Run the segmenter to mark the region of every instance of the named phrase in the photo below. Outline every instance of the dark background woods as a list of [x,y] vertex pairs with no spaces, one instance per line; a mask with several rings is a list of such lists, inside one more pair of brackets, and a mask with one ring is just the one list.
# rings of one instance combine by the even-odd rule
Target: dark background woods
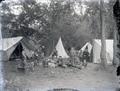
[[[17,2],[10,1],[12,2],[3,2],[1,8],[2,6],[1,14],[2,12],[2,29],[3,37],[23,36],[30,41],[35,45],[37,49],[41,45],[45,45],[47,53],[48,54],[49,54],[56,44],[59,37],[61,36],[65,47],[67,49],[72,46],[79,50],[86,42],[91,41],[95,38],[101,38],[100,23],[100,6],[98,1],[86,1],[82,2],[81,0],[75,0],[77,1],[71,0],[50,0],[49,3],[44,3],[38,2],[35,0],[21,0]],[[104,5],[104,10],[105,24],[106,38],[112,39],[114,33],[112,32],[116,29],[113,17],[113,10],[114,0],[110,0],[109,2],[105,2]],[[15,10],[20,13],[16,14],[14,8],[18,8]],[[84,13],[83,11],[84,7],[86,7]],[[76,7],[78,8],[76,10],[75,6]]]

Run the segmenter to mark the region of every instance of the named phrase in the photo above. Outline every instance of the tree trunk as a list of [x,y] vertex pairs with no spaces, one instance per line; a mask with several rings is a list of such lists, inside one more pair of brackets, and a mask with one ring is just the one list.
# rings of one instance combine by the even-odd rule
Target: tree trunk
[[114,17],[116,21],[116,25],[117,29],[113,32],[115,33],[114,36],[114,61],[113,62],[114,66],[118,66],[120,63],[120,0],[116,0],[116,1],[113,7],[113,11]]
[[104,11],[103,2],[104,1],[100,0],[100,28],[102,33],[101,34],[101,51],[100,55],[101,61],[101,66],[103,69],[106,68],[106,60],[107,62],[106,57],[106,44],[105,31],[104,17]]

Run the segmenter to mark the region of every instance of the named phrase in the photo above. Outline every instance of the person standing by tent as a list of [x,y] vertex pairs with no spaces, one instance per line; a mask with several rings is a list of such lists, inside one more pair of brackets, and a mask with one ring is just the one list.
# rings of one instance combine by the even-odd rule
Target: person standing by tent
[[45,46],[42,46],[41,49],[41,51],[44,55],[45,57]]
[[52,58],[56,57],[57,59],[58,54],[57,49],[56,51],[56,47],[54,51],[53,50]]
[[35,65],[38,65],[39,64],[38,57],[39,56],[37,52],[36,53],[35,51],[33,56],[35,61]]
[[23,60],[27,60],[28,59],[28,55],[27,57],[24,47],[22,51]]
[[17,69],[25,69],[25,65],[27,64],[27,57],[26,53],[24,49],[22,49],[22,59],[19,59],[17,62]]
[[87,65],[88,60],[89,62],[89,57],[88,46],[86,46],[85,50],[83,52],[82,58],[83,66],[86,67]]
[[79,52],[79,60],[82,61],[82,57],[83,53],[81,49]]
[[71,65],[74,65],[76,54],[76,52],[74,48],[72,47],[70,51],[71,59],[71,63],[70,61]]
[[22,53],[23,57],[23,61],[24,69],[27,64],[27,60],[28,58],[26,54],[25,49],[23,49]]

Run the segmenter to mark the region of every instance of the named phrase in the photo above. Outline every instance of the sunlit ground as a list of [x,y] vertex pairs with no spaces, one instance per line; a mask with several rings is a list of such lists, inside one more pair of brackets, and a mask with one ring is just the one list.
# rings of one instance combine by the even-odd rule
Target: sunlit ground
[[18,72],[15,67],[15,63],[13,62],[6,62],[5,64],[6,76],[5,74],[6,84],[7,84],[6,89],[9,89],[9,91],[16,91],[16,89],[22,89],[23,91],[27,91],[29,88],[29,91],[47,91],[48,89],[59,88],[72,88],[77,89],[81,91],[115,91],[116,88],[118,88],[118,83],[115,71],[115,68],[109,65],[106,71],[102,70],[98,70],[98,65],[96,64],[89,63],[87,67],[88,68],[83,68],[82,70],[75,68],[44,68],[41,66],[36,67],[34,72],[26,73]]

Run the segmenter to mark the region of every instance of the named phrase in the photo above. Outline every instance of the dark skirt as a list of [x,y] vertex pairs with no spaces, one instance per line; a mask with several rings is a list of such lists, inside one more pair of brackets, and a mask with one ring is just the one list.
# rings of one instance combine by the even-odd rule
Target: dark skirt
[[117,69],[116,74],[117,72],[117,76],[120,76],[120,66],[118,66]]

